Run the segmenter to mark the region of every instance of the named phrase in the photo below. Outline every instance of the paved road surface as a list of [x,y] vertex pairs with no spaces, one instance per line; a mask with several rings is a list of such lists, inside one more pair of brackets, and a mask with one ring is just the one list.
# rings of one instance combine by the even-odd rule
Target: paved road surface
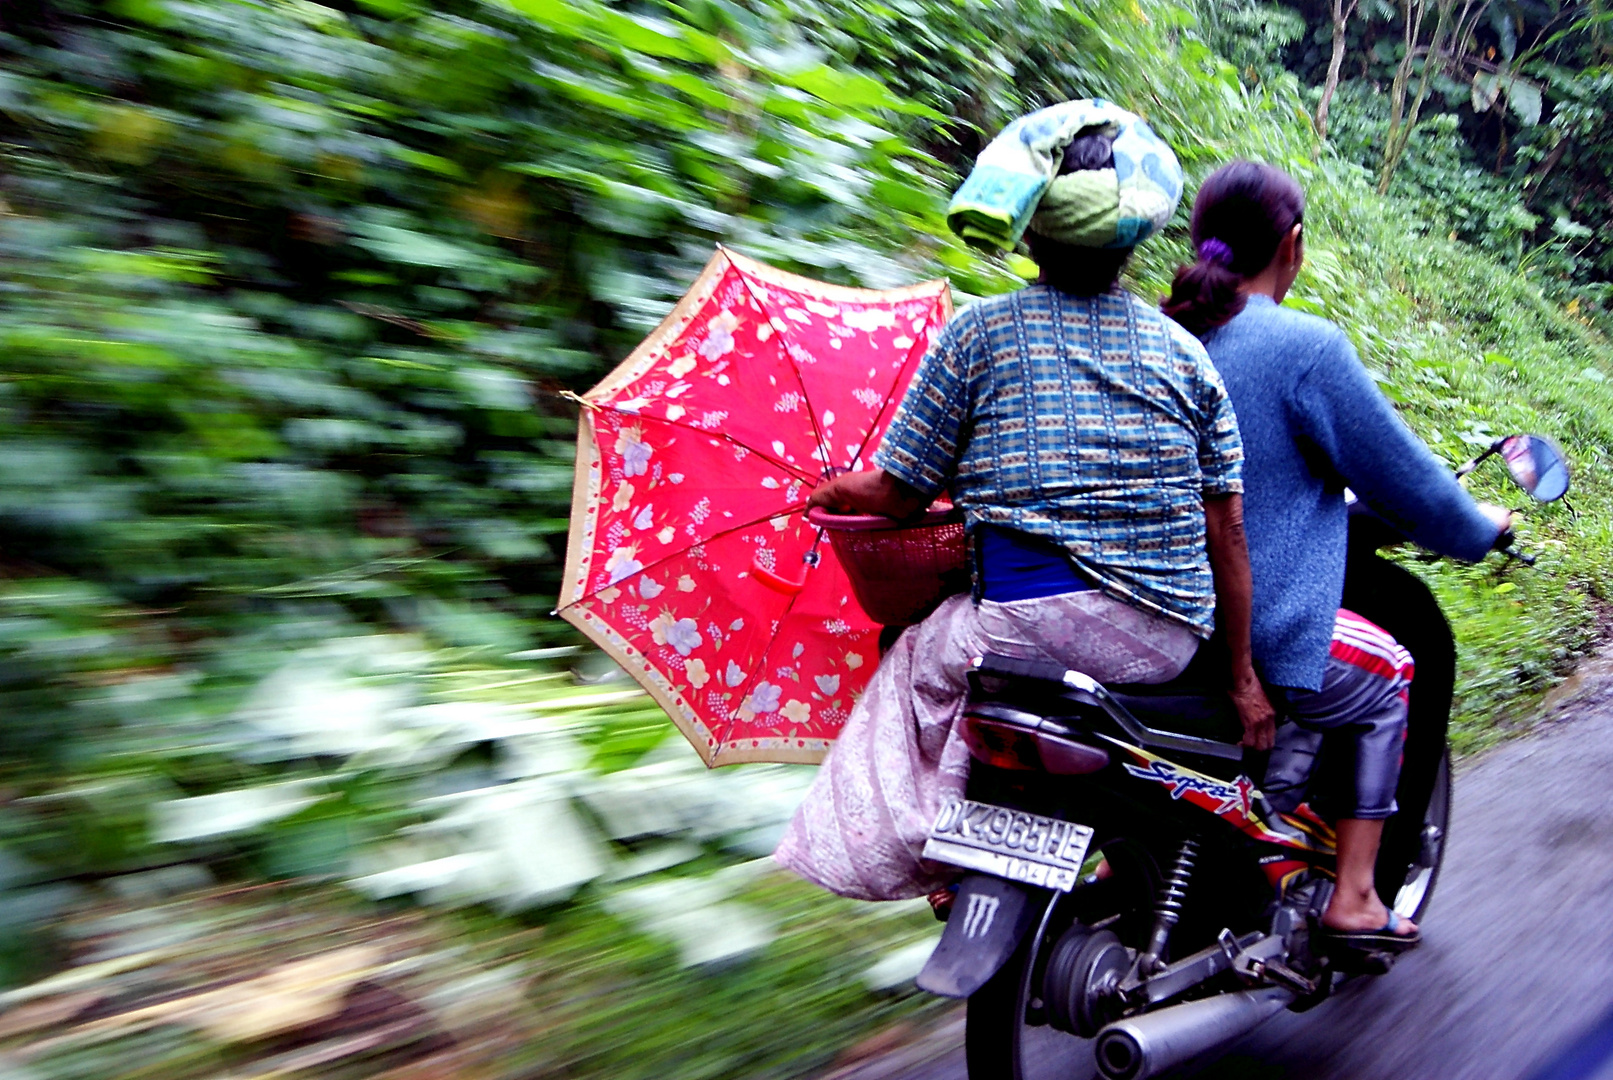
[[[1425,930],[1426,943],[1382,979],[1359,980],[1325,1005],[1303,1016],[1285,1013],[1219,1058],[1187,1074],[1202,1080],[1595,1080],[1613,1077],[1613,674],[1605,660],[1581,678],[1576,695],[1557,707],[1553,720],[1528,738],[1504,744],[1458,770],[1450,847]],[[939,1029],[922,1045],[839,1074],[838,1080],[965,1080],[959,1022]],[[1086,1046],[1061,1036],[1060,1053],[1044,1055],[1037,1080],[1086,1080],[1093,1075]]]

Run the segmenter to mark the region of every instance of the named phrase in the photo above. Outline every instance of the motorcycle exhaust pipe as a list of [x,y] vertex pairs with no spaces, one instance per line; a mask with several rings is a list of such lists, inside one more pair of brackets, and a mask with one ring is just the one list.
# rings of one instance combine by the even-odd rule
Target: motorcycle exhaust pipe
[[1106,1080],[1146,1080],[1250,1031],[1283,1010],[1294,998],[1294,992],[1279,986],[1218,995],[1210,998],[1184,1003],[1110,1024],[1097,1034],[1094,1050],[1098,1070]]

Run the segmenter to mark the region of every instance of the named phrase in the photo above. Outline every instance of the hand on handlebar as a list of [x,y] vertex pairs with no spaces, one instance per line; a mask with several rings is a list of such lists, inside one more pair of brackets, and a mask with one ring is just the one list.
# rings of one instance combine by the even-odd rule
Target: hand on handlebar
[[[1500,537],[1510,533],[1512,524],[1513,512],[1505,507],[1487,503],[1478,503],[1478,509],[1496,525],[1499,541]],[[1498,542],[1497,547],[1506,546]]]
[[1276,721],[1276,712],[1258,679],[1252,677],[1236,680],[1230,694],[1244,730],[1244,736],[1239,745],[1258,751],[1270,750],[1274,744]]
[[1500,526],[1500,530],[1492,546],[1492,550],[1499,552],[1508,558],[1529,566],[1535,565],[1536,559],[1534,555],[1521,552],[1515,547],[1517,536],[1512,527],[1512,512],[1494,505],[1481,503],[1478,508]]

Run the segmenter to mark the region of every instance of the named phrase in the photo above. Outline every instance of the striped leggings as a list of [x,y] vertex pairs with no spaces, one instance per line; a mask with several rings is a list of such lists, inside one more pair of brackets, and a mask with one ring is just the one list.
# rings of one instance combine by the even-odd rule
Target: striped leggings
[[1290,811],[1309,796],[1312,807],[1326,818],[1384,819],[1394,814],[1406,721],[1408,694],[1414,671],[1411,655],[1382,628],[1342,608],[1337,613],[1323,685],[1319,691],[1278,689],[1273,702],[1288,721],[1280,725],[1262,790],[1278,810]]

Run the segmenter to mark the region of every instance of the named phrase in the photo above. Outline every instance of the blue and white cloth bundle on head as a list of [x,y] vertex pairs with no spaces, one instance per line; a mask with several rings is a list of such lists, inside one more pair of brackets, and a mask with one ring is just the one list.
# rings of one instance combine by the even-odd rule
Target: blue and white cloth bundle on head
[[[981,152],[971,173],[953,197],[948,210],[948,225],[970,244],[990,250],[1011,249],[1028,227],[1049,239],[1081,247],[1130,248],[1160,229],[1173,214],[1182,194],[1183,174],[1174,154],[1141,117],[1102,99],[1081,99],[1047,107],[1013,121]],[[1058,174],[1064,152],[1073,140],[1086,133],[1105,133],[1113,138],[1113,168]]]

